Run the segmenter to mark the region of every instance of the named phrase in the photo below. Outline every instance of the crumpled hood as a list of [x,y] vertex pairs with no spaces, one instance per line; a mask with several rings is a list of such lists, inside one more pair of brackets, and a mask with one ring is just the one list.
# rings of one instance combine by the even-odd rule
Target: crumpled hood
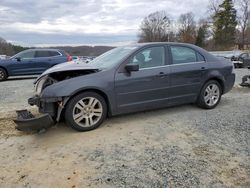
[[89,64],[83,63],[79,63],[72,61],[70,62],[62,63],[52,67],[48,69],[39,76],[34,83],[38,82],[36,81],[38,80],[42,77],[49,74],[56,72],[70,71],[73,70],[99,70],[99,68],[92,66]]

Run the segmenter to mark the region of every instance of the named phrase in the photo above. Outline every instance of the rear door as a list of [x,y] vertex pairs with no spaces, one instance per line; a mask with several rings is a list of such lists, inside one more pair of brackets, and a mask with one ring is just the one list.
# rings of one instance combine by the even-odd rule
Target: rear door
[[36,71],[38,71],[40,73],[44,72],[44,71],[52,66],[53,66],[53,57],[51,56],[51,52],[48,50],[37,50],[35,55],[36,59],[35,57],[36,65]]
[[139,64],[139,71],[129,73],[124,70],[122,71],[118,71],[115,75],[115,90],[117,105],[117,109],[119,113],[124,113],[129,112],[149,109],[157,107],[166,106],[168,101],[169,75],[169,68],[167,65],[166,48],[162,45],[159,46],[149,47],[141,50],[132,56],[126,64]]
[[169,48],[172,59],[170,67],[170,86],[171,88],[169,94],[169,102],[172,104],[179,104],[183,103],[192,102],[196,99],[196,97],[200,90],[203,78],[206,75],[207,67],[204,57],[200,53],[189,47],[180,45],[171,45]]

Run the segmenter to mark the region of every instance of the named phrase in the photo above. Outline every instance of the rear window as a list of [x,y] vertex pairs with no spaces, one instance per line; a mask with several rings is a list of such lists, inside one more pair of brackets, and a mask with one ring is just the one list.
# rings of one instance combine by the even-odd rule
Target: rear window
[[56,51],[50,51],[49,54],[50,52],[50,56],[59,56],[60,54]]
[[204,57],[199,53],[192,49],[188,47],[180,46],[171,46],[172,60],[173,64],[183,64],[187,63],[196,62],[205,61]]

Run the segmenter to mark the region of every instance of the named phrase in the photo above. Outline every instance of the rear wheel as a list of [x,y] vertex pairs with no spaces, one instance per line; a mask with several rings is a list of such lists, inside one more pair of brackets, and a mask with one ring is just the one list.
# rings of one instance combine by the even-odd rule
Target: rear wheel
[[89,131],[99,127],[106,117],[107,115],[107,106],[105,101],[103,97],[96,93],[92,92],[85,92],[76,96],[71,99],[66,107],[65,113],[65,117],[66,123],[72,127],[74,129],[78,131]]
[[8,76],[6,71],[4,69],[0,68],[0,81],[2,81],[6,80]]
[[200,107],[207,109],[211,109],[216,107],[219,103],[221,98],[222,92],[221,85],[215,80],[210,80],[204,85],[201,91],[197,102]]

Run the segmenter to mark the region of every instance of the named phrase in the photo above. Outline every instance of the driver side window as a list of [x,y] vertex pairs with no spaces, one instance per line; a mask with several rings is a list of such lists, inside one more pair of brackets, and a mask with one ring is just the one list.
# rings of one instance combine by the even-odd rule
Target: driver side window
[[163,47],[152,47],[143,50],[139,52],[131,58],[129,64],[138,64],[140,69],[154,67],[161,66],[165,65],[165,48]]
[[36,57],[35,56],[35,51],[27,51],[29,52],[24,52],[19,55],[18,58],[24,59],[28,59]]

